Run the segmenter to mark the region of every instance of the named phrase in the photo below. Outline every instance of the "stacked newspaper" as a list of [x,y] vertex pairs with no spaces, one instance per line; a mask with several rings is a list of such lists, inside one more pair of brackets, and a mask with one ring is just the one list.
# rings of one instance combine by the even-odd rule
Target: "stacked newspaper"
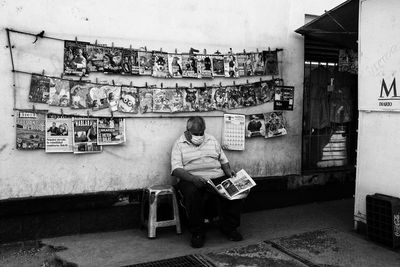
[[251,188],[255,186],[256,184],[252,178],[248,175],[246,171],[242,169],[238,172],[237,172],[235,176],[227,179],[221,182],[220,184],[216,185],[211,181],[213,180],[208,180],[208,184],[220,195],[230,200],[241,199],[246,198]]

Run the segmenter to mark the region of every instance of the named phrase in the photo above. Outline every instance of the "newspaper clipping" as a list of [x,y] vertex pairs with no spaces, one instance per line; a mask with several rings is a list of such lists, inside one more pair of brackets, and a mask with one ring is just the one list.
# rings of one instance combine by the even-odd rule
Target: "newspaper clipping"
[[45,149],[46,153],[69,152],[73,152],[72,118],[64,118],[56,117],[48,115],[46,118],[46,147]]

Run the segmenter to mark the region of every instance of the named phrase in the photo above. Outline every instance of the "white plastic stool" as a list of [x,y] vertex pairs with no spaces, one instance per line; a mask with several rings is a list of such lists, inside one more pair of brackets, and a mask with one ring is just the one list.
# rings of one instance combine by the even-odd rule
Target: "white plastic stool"
[[[142,225],[147,226],[149,238],[156,238],[156,231],[157,227],[163,227],[176,225],[176,232],[181,235],[181,229],[179,213],[177,201],[175,191],[172,185],[157,185],[145,189],[142,200],[141,219]],[[171,195],[172,198],[173,220],[157,221],[157,210],[159,198],[162,195]],[[148,219],[146,221],[144,214],[144,204],[146,201],[146,197],[148,197],[149,209]]]

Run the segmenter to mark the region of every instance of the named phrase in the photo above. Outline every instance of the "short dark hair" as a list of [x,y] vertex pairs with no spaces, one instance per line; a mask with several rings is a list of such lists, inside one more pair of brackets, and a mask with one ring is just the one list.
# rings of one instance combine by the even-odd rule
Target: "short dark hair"
[[192,129],[203,131],[206,129],[206,125],[204,120],[203,117],[199,116],[193,116],[189,118],[187,122],[187,130],[189,131]]

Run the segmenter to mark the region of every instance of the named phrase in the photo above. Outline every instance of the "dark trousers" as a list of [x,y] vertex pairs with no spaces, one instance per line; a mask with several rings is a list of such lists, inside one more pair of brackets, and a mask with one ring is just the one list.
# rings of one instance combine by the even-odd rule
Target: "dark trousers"
[[[217,207],[217,209],[220,221],[220,228],[224,231],[229,232],[240,226],[240,217],[242,205],[242,200],[229,200],[218,195],[206,187],[198,188],[191,182],[182,180],[177,184],[177,188],[183,196],[183,203],[187,212],[189,227],[189,231],[192,233],[204,233],[205,231],[204,218],[205,220],[209,207],[205,206],[211,202],[209,201],[216,202],[211,204],[213,208]],[[216,185],[223,181],[226,177],[213,179],[214,184]]]

